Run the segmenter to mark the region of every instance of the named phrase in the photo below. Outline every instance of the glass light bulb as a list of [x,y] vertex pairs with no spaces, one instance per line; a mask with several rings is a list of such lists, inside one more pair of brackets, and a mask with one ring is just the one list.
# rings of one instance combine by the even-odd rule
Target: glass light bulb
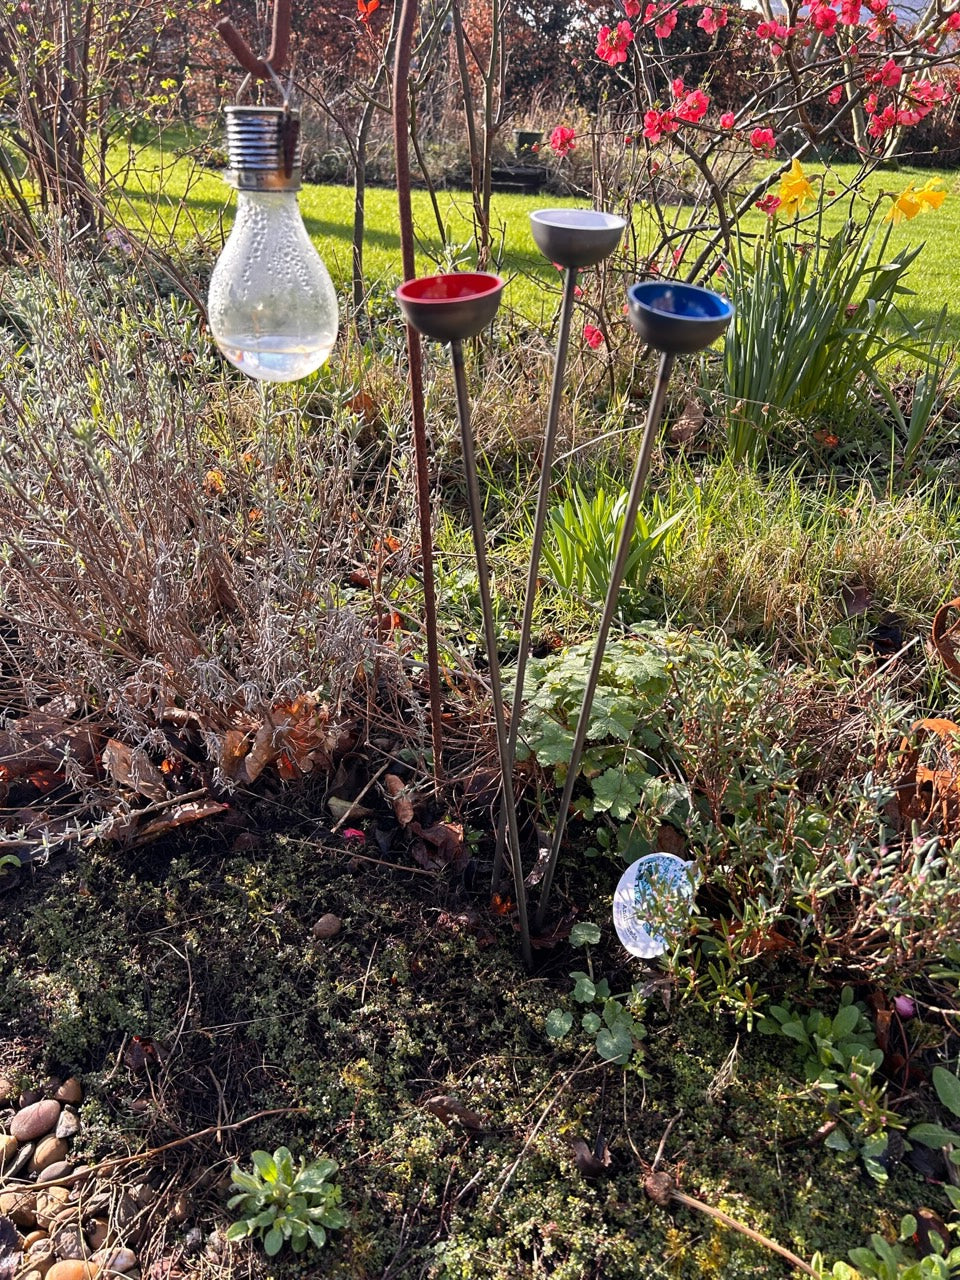
[[242,372],[260,380],[285,381],[300,379],[317,370],[329,356],[337,336],[339,314],[336,293],[326,268],[309,238],[300,215],[295,190],[257,192],[240,189],[237,194],[236,222],[212,273],[207,309],[212,334],[223,355]]

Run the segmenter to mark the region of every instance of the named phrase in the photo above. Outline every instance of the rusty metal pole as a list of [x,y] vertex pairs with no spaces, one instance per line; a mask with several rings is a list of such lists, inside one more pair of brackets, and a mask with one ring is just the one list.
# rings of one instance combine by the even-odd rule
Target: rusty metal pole
[[[435,785],[439,785],[442,769],[442,712],[440,694],[440,668],[430,500],[429,460],[426,432],[422,364],[422,345],[419,333],[408,323],[407,332],[409,379],[413,421],[413,437],[424,591],[424,605]],[[403,0],[394,65],[394,140],[403,280],[413,279],[416,273],[409,158],[409,77],[413,39],[418,15],[418,0]]]

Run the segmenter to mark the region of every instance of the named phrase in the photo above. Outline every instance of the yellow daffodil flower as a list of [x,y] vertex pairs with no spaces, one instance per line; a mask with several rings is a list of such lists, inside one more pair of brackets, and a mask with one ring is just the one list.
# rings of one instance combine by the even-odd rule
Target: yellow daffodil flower
[[928,209],[938,210],[946,198],[947,192],[939,188],[940,178],[935,177],[928,180],[919,190],[912,183],[896,198],[884,220],[897,225],[904,219],[910,220]]
[[794,158],[789,171],[783,175],[779,188],[780,204],[778,212],[784,216],[789,217],[800,215],[806,202],[815,198],[814,189],[806,177],[798,160]]

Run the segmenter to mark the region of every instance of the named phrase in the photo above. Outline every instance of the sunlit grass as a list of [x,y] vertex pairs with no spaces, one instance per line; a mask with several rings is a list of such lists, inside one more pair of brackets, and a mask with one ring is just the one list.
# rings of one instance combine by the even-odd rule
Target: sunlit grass
[[[231,226],[235,196],[216,171],[204,168],[169,142],[137,148],[136,154],[114,149],[113,162],[118,178],[115,190],[118,215],[130,228],[156,242],[173,238],[181,244],[198,237],[218,242]],[[584,201],[547,195],[493,194],[496,267],[508,276],[505,304],[535,323],[548,322],[556,310],[556,293],[543,287],[558,285],[557,272],[537,252],[529,232],[528,214],[536,208],[584,205]],[[944,174],[950,196],[941,208],[892,229],[889,251],[922,242],[927,245],[911,271],[909,282],[915,296],[906,300],[906,310],[916,320],[928,318],[945,306],[954,316],[960,284],[960,267],[955,250],[960,231],[960,174]],[[413,204],[419,251],[418,272],[426,273],[472,263],[473,229],[468,192],[440,191],[437,198],[445,236],[441,236],[427,191],[414,191]],[[305,185],[299,203],[308,229],[340,289],[350,280],[353,191],[350,187]],[[364,239],[364,276],[370,289],[392,288],[401,277],[396,191],[376,186],[367,191],[367,227]],[[931,176],[930,171],[905,168],[874,173],[865,181],[857,198],[829,202],[822,221],[825,232],[839,229],[850,214],[862,218],[871,202],[878,200],[881,216],[891,198],[912,182],[921,185]],[[824,173],[824,188],[841,192],[856,175],[856,165],[837,165],[826,171],[811,164],[806,171],[813,178]],[[657,231],[652,214],[641,205],[634,214],[638,250],[652,245]],[[748,234],[762,229],[765,215],[750,213],[741,224]],[[951,330],[960,333],[960,315]]]

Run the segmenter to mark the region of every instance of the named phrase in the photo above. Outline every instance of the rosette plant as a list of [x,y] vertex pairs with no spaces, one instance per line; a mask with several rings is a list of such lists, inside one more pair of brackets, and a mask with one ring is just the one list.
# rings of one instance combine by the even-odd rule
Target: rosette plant
[[297,1168],[288,1149],[282,1146],[272,1154],[258,1149],[251,1154],[255,1172],[247,1172],[234,1165],[231,1175],[232,1186],[240,1192],[229,1200],[228,1207],[242,1215],[228,1229],[227,1238],[234,1242],[251,1236],[260,1239],[268,1256],[275,1256],[287,1241],[295,1252],[300,1253],[310,1245],[320,1249],[326,1243],[328,1231],[344,1227],[349,1222],[349,1215],[340,1208],[341,1188],[330,1181],[339,1169],[335,1160],[323,1159],[309,1164],[302,1158]]

